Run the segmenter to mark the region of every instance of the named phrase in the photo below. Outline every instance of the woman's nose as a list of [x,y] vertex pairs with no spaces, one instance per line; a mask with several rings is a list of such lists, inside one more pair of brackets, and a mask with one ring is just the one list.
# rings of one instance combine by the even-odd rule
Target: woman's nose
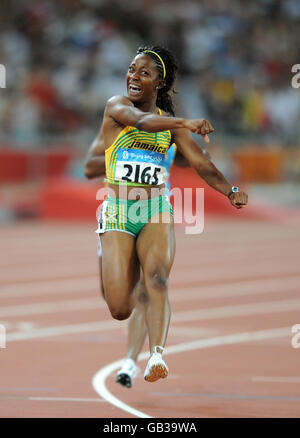
[[134,79],[138,78],[138,72],[136,71],[131,73],[131,78]]

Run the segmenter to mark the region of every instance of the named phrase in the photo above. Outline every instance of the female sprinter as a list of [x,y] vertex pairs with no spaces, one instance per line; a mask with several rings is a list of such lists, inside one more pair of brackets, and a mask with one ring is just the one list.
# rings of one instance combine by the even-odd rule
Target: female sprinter
[[[147,294],[142,275],[134,291],[137,298],[136,305],[131,315],[128,326],[128,339],[127,356],[116,376],[116,381],[122,385],[130,388],[139,370],[136,364],[138,356],[143,346],[147,334],[146,315],[148,304]],[[88,152],[85,165],[85,174],[88,179],[99,177],[105,174],[105,155],[103,151],[98,137],[95,138]],[[169,149],[166,155],[165,166],[168,176],[173,162],[178,166],[185,167],[189,165],[180,152],[178,152],[175,143]],[[102,251],[101,242],[99,239],[98,244],[98,254],[100,277],[100,289],[104,297],[102,279]],[[167,184],[167,196],[171,195],[169,181]]]
[[[107,103],[99,136],[106,159],[106,180],[110,193],[103,205],[98,227],[103,251],[102,262],[102,270],[105,300],[113,317],[120,320],[128,318],[135,305],[135,297],[132,292],[140,276],[141,267],[149,302],[146,316],[150,350],[150,357],[144,375],[146,381],[153,382],[168,375],[168,368],[162,357],[169,325],[170,315],[167,287],[169,274],[173,263],[175,248],[174,232],[171,207],[166,197],[153,188],[161,189],[165,187],[166,171],[164,165],[165,155],[171,144],[175,142],[180,151],[190,164],[208,184],[229,198],[232,205],[238,209],[247,204],[247,194],[231,186],[210,160],[206,159],[192,138],[191,132],[202,135],[208,141],[207,135],[214,130],[208,121],[203,119],[190,120],[173,117],[174,113],[172,101],[168,93],[174,83],[177,67],[175,59],[169,51],[160,47],[145,47],[139,49],[127,72],[126,78],[128,97],[114,96]],[[123,191],[125,182],[127,190]]]

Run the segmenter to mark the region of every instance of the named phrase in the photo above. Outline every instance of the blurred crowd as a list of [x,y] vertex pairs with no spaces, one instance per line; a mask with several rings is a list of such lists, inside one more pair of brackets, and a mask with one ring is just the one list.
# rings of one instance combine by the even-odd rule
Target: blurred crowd
[[125,94],[125,72],[138,46],[142,44],[163,44],[175,52],[180,62],[180,73],[176,87],[177,115],[191,117],[207,117],[221,136],[269,139],[288,145],[299,145],[300,123],[300,90],[292,87],[292,66],[300,62],[300,0],[254,0],[247,2],[240,0],[7,0],[0,0],[0,63],[6,67],[6,89],[0,89],[0,139],[8,139],[17,144],[40,144],[57,137],[71,139],[83,144],[94,137],[99,127],[106,101],[112,94]]

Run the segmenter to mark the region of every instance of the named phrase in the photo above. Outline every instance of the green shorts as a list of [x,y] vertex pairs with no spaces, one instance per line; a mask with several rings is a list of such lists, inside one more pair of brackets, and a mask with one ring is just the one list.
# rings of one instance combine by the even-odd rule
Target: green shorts
[[173,210],[168,198],[165,194],[164,196],[159,196],[145,200],[125,200],[108,196],[103,202],[98,221],[98,229],[95,231],[100,234],[108,231],[115,230],[128,233],[136,237],[137,237],[143,228],[147,223],[151,222],[151,218],[155,216],[159,213],[167,212],[173,216]]

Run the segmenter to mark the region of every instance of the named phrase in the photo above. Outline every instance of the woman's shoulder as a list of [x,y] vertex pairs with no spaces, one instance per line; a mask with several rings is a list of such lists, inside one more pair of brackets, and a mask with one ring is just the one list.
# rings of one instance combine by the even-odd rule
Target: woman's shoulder
[[133,105],[129,98],[125,96],[121,95],[115,95],[111,97],[107,100],[107,102],[106,106],[109,106],[118,104],[122,104],[131,106]]

